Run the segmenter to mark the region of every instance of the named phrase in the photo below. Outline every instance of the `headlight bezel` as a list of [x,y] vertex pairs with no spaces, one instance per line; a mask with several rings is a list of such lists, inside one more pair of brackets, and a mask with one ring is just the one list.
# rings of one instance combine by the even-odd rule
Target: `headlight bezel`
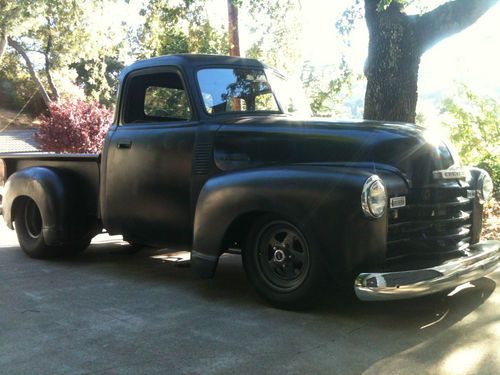
[[[361,197],[361,207],[364,214],[367,218],[377,219],[383,216],[386,210],[387,204],[387,190],[383,181],[378,175],[371,175],[365,182],[363,186]],[[380,201],[375,207],[373,204],[374,194],[379,194],[379,193],[375,193],[375,189],[379,189],[383,193],[382,197],[374,198]]]

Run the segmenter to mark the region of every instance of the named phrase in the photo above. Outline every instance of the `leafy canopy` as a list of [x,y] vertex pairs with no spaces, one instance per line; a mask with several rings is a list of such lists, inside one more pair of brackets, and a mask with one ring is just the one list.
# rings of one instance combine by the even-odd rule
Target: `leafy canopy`
[[498,101],[493,98],[480,96],[471,91],[467,86],[462,85],[459,90],[458,95],[451,98],[446,98],[443,102],[442,111],[449,118],[443,122],[450,129],[452,142],[458,148],[463,165],[477,165],[489,171],[495,182],[496,191],[499,192],[500,184],[500,105]]

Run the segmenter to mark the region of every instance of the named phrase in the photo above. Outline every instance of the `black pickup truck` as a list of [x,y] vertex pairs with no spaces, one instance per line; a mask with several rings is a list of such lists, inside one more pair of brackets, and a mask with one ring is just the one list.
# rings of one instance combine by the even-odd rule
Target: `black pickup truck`
[[111,234],[120,234],[133,245],[168,246],[182,245],[191,247],[191,266],[195,274],[206,279],[214,276],[220,255],[231,249],[241,249],[245,271],[259,294],[274,304],[285,306],[310,300],[325,282],[349,283],[361,300],[383,300],[409,298],[446,290],[481,277],[496,269],[500,259],[500,241],[480,242],[483,203],[492,193],[492,180],[484,170],[461,166],[450,145],[416,125],[368,121],[344,122],[310,118],[299,90],[273,69],[255,60],[220,56],[175,55],[136,62],[122,72],[115,117],[100,155],[0,154],[0,178],[4,184],[2,212],[7,226],[16,230],[21,247],[29,256],[40,258],[83,251],[95,235],[105,229]]

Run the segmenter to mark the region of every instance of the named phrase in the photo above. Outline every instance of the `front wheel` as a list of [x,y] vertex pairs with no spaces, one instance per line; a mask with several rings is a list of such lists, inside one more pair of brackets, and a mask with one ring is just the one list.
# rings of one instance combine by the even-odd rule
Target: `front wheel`
[[320,289],[320,283],[323,277],[323,267],[320,261],[320,254],[315,245],[315,241],[302,230],[290,222],[271,215],[267,215],[255,223],[249,234],[242,254],[244,267],[250,281],[262,297],[278,307],[289,308],[296,308],[305,307]]

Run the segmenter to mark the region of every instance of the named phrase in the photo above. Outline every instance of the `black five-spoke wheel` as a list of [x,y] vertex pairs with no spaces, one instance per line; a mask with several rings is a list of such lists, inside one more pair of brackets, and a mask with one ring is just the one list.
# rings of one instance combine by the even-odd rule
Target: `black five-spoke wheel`
[[307,244],[300,231],[295,227],[289,223],[282,221],[272,221],[262,228],[257,238],[258,246],[256,254],[258,268],[264,281],[269,284],[269,287],[284,291],[292,290],[303,282],[306,277],[309,270],[309,249]]
[[256,222],[249,234],[242,253],[244,266],[250,281],[261,296],[275,305],[286,308],[303,307],[319,289],[322,271],[318,249],[316,248],[314,239],[302,229],[290,222],[272,215],[265,215]]

